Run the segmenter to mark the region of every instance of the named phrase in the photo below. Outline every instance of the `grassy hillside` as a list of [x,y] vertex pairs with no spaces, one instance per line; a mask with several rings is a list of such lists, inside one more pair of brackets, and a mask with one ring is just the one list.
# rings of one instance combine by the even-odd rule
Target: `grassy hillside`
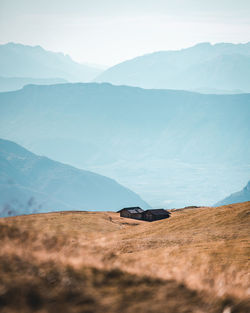
[[58,312],[62,310],[66,312],[182,312],[248,312],[250,305],[247,301],[249,294],[249,238],[250,202],[212,208],[208,207],[173,211],[171,218],[153,223],[122,218],[115,212],[62,212],[4,218],[0,219],[0,236],[1,240],[0,263],[0,304],[6,312]]

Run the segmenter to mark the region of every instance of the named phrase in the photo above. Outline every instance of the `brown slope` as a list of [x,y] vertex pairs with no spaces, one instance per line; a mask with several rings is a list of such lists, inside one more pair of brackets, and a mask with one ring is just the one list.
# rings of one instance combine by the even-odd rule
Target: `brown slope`
[[0,238],[1,242],[0,263],[0,304],[8,312],[28,312],[37,309],[47,312],[58,311],[62,305],[64,312],[155,312],[221,312],[231,306],[231,312],[246,312],[249,286],[248,274],[249,270],[249,222],[250,202],[215,208],[199,208],[173,212],[170,219],[150,223],[122,218],[117,213],[107,212],[66,212],[4,218],[0,220]]

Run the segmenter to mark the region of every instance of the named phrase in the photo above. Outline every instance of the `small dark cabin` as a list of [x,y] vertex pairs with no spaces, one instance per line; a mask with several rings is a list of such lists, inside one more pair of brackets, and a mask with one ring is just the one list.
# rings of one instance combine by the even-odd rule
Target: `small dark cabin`
[[117,213],[120,213],[120,216],[123,217],[137,219],[142,219],[142,213],[145,211],[139,207],[127,207],[129,208],[124,208],[118,211]]
[[142,219],[148,221],[153,221],[160,220],[162,219],[169,218],[171,213],[163,209],[149,209],[151,210],[147,210],[142,213]]

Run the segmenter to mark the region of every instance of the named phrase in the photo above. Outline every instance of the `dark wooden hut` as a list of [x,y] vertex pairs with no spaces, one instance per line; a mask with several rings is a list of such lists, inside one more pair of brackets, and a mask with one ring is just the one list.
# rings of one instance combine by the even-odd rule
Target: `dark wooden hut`
[[139,207],[127,207],[129,208],[124,208],[118,211],[117,213],[120,213],[120,217],[123,217],[137,219],[142,219],[142,213],[145,211]]
[[144,211],[142,214],[142,219],[148,221],[154,221],[163,219],[168,218],[169,218],[171,213],[163,209],[151,209]]

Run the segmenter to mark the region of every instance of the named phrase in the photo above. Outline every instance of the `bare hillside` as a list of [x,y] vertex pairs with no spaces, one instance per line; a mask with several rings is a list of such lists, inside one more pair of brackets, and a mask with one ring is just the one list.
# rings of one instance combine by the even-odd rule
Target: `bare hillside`
[[250,202],[212,208],[198,208],[173,211],[171,218],[151,223],[124,218],[120,218],[119,214],[111,212],[61,212],[5,218],[0,219],[0,238],[1,242],[0,259],[0,311],[7,312],[112,312],[139,312],[143,313],[152,312],[217,312],[225,313],[248,312],[250,308],[248,300],[250,287],[249,280],[249,260],[250,252],[249,245]]

